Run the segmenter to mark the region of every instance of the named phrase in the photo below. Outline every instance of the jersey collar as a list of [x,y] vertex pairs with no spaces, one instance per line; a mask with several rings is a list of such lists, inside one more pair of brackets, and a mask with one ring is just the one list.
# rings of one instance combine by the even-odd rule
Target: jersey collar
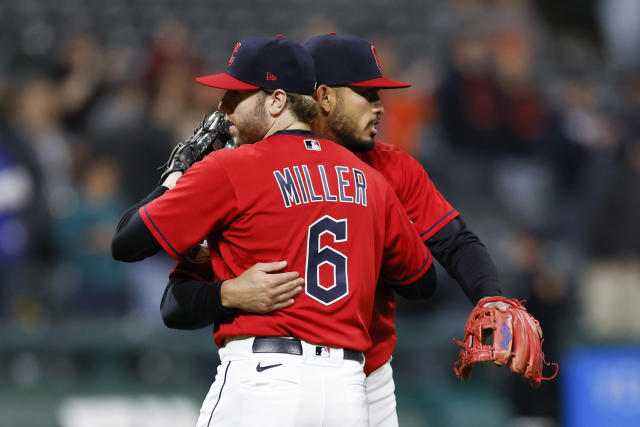
[[312,132],[308,130],[296,129],[291,129],[289,130],[281,130],[276,132],[271,136],[278,135],[294,135],[308,137],[318,138]]

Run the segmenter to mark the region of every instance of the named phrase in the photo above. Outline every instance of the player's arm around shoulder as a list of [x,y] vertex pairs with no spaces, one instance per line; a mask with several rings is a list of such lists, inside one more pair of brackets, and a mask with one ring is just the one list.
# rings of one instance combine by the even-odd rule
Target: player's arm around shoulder
[[236,309],[247,312],[258,313],[267,313],[288,307],[294,303],[294,297],[300,293],[304,284],[304,279],[299,277],[299,273],[294,271],[289,272],[283,271],[287,265],[286,261],[257,263],[237,277],[223,282],[221,289],[221,302],[224,307]]
[[[190,194],[183,190],[179,192],[169,191],[175,189],[183,175],[193,169],[202,169],[201,164],[210,162],[207,156],[185,171],[174,171],[166,175],[160,184],[147,196],[126,210],[119,221],[112,239],[111,248],[112,256],[115,260],[127,262],[135,262],[151,256],[164,249],[172,256],[180,259],[181,255],[164,236],[158,225],[163,229],[171,229],[174,222],[170,220],[174,213],[180,213],[180,207],[187,207],[187,214],[189,210],[189,204],[172,201],[183,193]],[[187,186],[190,191],[197,190],[198,186],[191,185]],[[203,198],[195,196],[191,199],[197,203]],[[161,219],[157,223],[153,219],[152,214],[157,219]],[[165,215],[168,219],[166,223],[162,222]],[[154,212],[155,206],[160,206]],[[216,176],[215,171],[211,175]]]
[[173,329],[198,329],[216,322],[230,321],[239,311],[258,313],[267,313],[288,307],[294,303],[294,298],[301,292],[304,281],[297,272],[284,272],[286,261],[266,263],[257,263],[236,278],[220,281],[213,281],[213,270],[204,271],[201,264],[196,265],[183,259],[175,268],[165,289],[161,304],[161,315],[166,326]]
[[188,250],[207,237],[210,233],[223,228],[238,215],[239,207],[233,183],[217,158],[224,155],[223,151],[215,152],[195,164],[175,181],[175,186],[139,209],[139,214],[147,228],[167,253],[178,260],[182,258]]

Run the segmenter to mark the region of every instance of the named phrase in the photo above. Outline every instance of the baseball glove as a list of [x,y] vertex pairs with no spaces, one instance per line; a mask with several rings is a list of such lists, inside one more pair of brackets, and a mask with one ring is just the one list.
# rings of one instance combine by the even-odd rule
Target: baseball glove
[[166,167],[161,177],[160,183],[162,183],[169,174],[176,171],[184,172],[188,169],[196,162],[203,159],[207,154],[218,149],[233,147],[233,141],[228,129],[228,124],[226,121],[226,115],[222,112],[216,111],[207,118],[203,118],[202,122],[196,129],[193,135],[176,145],[172,151],[167,162],[161,167]]
[[[454,371],[461,380],[465,381],[469,379],[475,363],[492,361],[499,366],[509,365],[512,371],[528,379],[533,387],[538,387],[542,380],[549,380],[554,378],[558,371],[558,364],[552,363],[557,367],[552,377],[542,377],[543,365],[550,365],[546,360],[542,350],[543,336],[539,323],[525,308],[516,298],[510,299],[502,297],[489,297],[480,301],[471,313],[466,323],[465,330],[464,342],[454,339],[456,343],[463,347],[459,354],[460,358],[454,365]],[[500,301],[509,305],[507,312],[485,307],[486,303]],[[493,335],[492,345],[485,344],[490,335]]]

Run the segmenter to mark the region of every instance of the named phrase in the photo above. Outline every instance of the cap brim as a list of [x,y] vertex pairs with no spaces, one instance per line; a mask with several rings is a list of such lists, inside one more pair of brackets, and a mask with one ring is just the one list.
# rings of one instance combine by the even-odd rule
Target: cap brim
[[225,73],[217,74],[206,76],[196,78],[196,81],[204,85],[216,88],[231,90],[248,90],[259,89],[259,86],[249,84],[237,79],[230,75]]
[[362,87],[388,88],[403,88],[410,87],[411,84],[380,77],[381,78],[377,78],[355,83],[349,83],[349,86]]

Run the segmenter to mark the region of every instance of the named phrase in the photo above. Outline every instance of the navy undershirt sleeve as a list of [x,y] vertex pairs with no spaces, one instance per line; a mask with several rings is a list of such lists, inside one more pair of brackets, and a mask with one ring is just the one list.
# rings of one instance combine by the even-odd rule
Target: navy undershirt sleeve
[[437,280],[437,275],[435,267],[435,264],[432,264],[427,272],[418,280],[408,285],[404,285],[392,286],[395,292],[407,299],[416,300],[425,300],[431,298],[435,292]]
[[482,297],[502,295],[497,269],[486,248],[477,235],[468,229],[460,217],[457,217],[430,238],[426,243],[433,255],[452,277],[459,283],[468,299],[475,305]]
[[[198,329],[214,323],[220,323],[232,320],[238,312],[222,306],[221,293],[222,281],[212,282],[193,279],[186,275],[179,273],[175,273],[171,277],[163,296],[161,304],[161,312],[164,323],[168,328],[185,330]],[[436,272],[434,264],[427,272],[413,283],[400,286],[393,287],[403,297],[411,299],[427,299],[434,294],[436,283]]]
[[212,282],[195,280],[184,274],[177,273],[172,275],[164,293],[161,304],[161,312],[163,320],[166,326],[173,329],[198,329],[209,325],[215,322],[220,323],[233,319],[237,312],[236,310],[229,310],[222,305],[221,294],[221,288],[223,281]]
[[159,197],[167,191],[167,188],[163,186],[158,186],[145,198],[125,211],[118,224],[111,245],[111,250],[112,256],[115,260],[129,262],[139,261],[158,253],[162,248],[153,235],[147,228],[139,214],[138,209],[146,204]]

